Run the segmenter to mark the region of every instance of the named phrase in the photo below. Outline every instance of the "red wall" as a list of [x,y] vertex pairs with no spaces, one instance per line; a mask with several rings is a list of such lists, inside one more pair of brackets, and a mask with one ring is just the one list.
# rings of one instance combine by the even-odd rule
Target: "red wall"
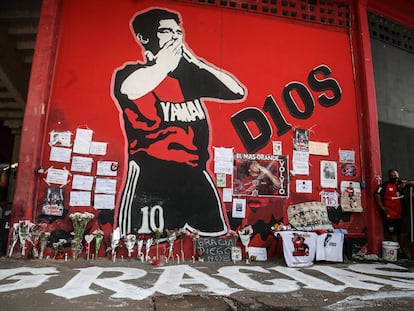
[[[289,205],[312,201],[320,201],[321,190],[335,191],[320,187],[320,160],[339,161],[339,150],[355,150],[356,177],[338,176],[338,182],[344,180],[361,181],[360,140],[358,125],[358,116],[350,41],[346,28],[321,27],[274,17],[206,6],[182,4],[170,1],[158,1],[157,6],[178,12],[182,19],[186,43],[198,57],[232,74],[246,89],[246,94],[242,102],[231,104],[204,100],[209,117],[210,137],[208,171],[213,176],[213,147],[232,147],[236,153],[272,154],[272,141],[282,141],[283,154],[289,157],[289,168],[292,164],[294,128],[310,130],[310,140],[329,144],[329,156],[309,155],[310,175],[291,175],[289,196],[285,198],[277,197],[259,197],[261,208],[249,213],[243,224],[269,223],[274,219],[282,219],[286,223],[286,209]],[[143,54],[128,25],[135,13],[153,6],[153,1],[106,1],[104,7],[99,0],[82,1],[62,1],[57,53],[50,99],[46,115],[47,120],[43,146],[41,166],[47,169],[51,167],[70,169],[70,164],[50,161],[49,132],[54,131],[71,131],[74,135],[77,128],[93,129],[93,141],[108,142],[107,154],[103,156],[92,156],[95,165],[98,160],[118,161],[120,166],[117,178],[117,207],[127,170],[127,155],[121,115],[114,100],[112,89],[113,72],[127,62],[143,62]],[[254,108],[267,119],[272,131],[272,137],[259,148],[248,149],[230,120],[246,108]],[[320,104],[320,96],[339,96],[330,90],[315,90],[308,82],[309,75],[319,81],[329,79],[340,88],[340,99],[331,106]],[[290,112],[282,94],[292,82],[311,95],[313,102],[303,103],[296,92],[293,97],[297,103],[296,114]],[[334,225],[352,232],[362,232],[365,227],[364,213],[348,213]],[[295,193],[295,179],[313,180],[312,194]],[[40,175],[35,216],[40,214],[44,189],[47,185]],[[69,213],[79,210],[88,210],[100,214],[91,207],[69,207],[68,200],[71,187],[70,181],[64,188],[66,192],[65,205]],[[272,112],[281,114],[291,128],[281,133],[272,116]],[[51,223],[51,229],[71,230],[71,219],[65,218]],[[324,77],[310,75],[311,71],[320,66],[328,67],[331,72]],[[265,101],[270,95],[275,102],[265,109]],[[231,211],[231,203],[224,203],[224,208]],[[251,131],[255,133],[254,124],[249,123]],[[106,225],[105,229],[108,233],[113,229]]]

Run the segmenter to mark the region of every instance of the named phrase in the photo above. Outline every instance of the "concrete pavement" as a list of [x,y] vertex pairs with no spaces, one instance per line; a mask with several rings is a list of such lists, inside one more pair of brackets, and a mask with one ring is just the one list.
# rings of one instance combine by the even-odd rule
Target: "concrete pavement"
[[133,259],[113,262],[109,259],[87,260],[81,258],[76,261],[52,260],[23,260],[1,257],[0,262],[0,310],[107,310],[111,309],[159,311],[176,310],[305,310],[407,310],[411,310],[414,303],[414,263],[407,260],[390,263],[384,262],[348,262],[340,263],[318,262],[308,268],[288,268],[281,259],[247,264],[243,262],[195,262],[167,263],[162,266],[155,266]]

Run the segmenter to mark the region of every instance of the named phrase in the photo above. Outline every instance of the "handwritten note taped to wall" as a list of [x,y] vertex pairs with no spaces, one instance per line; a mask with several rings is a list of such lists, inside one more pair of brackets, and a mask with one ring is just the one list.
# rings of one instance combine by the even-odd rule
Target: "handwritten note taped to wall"
[[233,245],[233,240],[230,238],[203,237],[202,237],[197,240],[197,250],[200,257],[207,261],[231,261],[231,249]]

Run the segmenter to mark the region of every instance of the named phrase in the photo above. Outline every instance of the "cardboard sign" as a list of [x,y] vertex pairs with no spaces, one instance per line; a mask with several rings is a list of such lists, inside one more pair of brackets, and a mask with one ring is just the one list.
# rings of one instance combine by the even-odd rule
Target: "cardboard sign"
[[230,238],[203,237],[202,237],[197,240],[197,249],[201,257],[205,261],[232,261],[231,254],[233,244],[233,240]]

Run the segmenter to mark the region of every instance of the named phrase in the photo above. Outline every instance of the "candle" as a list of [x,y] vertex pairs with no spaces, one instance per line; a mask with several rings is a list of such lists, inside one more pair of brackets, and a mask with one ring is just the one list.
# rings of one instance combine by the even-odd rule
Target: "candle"
[[178,254],[176,255],[177,257],[177,264],[180,264],[180,258]]
[[193,255],[192,258],[192,262],[195,263],[195,259]]

